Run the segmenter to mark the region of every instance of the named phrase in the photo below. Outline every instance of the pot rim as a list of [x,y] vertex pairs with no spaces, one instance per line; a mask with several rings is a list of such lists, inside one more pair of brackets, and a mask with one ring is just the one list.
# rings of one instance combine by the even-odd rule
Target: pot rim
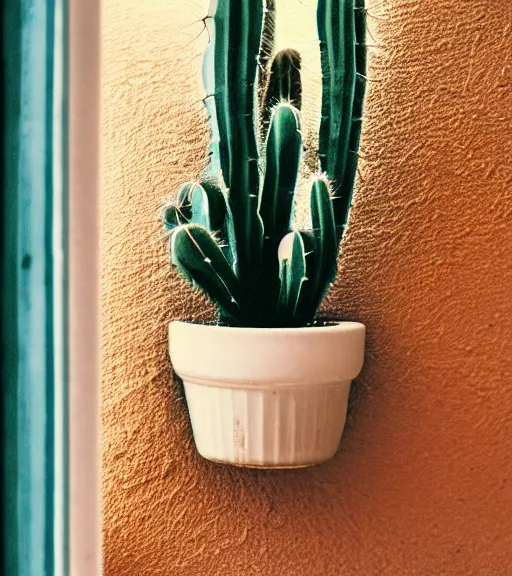
[[319,326],[296,328],[243,328],[196,324],[174,320],[169,326],[169,351],[175,372],[186,382],[223,386],[237,383],[251,386],[257,383],[268,386],[325,385],[350,381],[358,375],[363,365],[364,357],[365,325],[357,322],[342,322],[329,326]]
[[298,332],[306,332],[310,335],[319,332],[323,333],[327,331],[336,333],[345,332],[358,331],[366,326],[363,323],[355,321],[333,321],[326,325],[316,326],[284,327],[280,328],[256,327],[239,327],[223,326],[216,324],[205,324],[178,320],[174,320],[169,323],[169,330],[173,325],[180,326],[193,326],[199,329],[207,328],[210,329],[221,330],[224,332],[230,331],[234,333],[238,332],[240,334],[244,333],[253,335],[259,332],[263,332],[275,334],[281,333],[287,335]]

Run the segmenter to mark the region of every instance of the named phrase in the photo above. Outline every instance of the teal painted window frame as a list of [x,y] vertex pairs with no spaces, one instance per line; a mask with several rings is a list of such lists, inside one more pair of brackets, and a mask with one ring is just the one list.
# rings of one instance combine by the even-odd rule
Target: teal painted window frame
[[68,430],[67,387],[67,185],[67,0],[5,0],[2,4],[2,258],[2,492],[2,573],[11,576],[58,576],[68,574],[68,462],[67,447]]

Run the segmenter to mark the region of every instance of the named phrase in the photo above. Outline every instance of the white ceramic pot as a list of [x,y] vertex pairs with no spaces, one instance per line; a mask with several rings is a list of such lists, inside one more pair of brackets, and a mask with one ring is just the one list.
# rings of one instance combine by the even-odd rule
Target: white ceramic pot
[[320,463],[332,457],[338,448],[345,422],[351,380],[357,376],[362,368],[364,355],[365,326],[359,323],[346,322],[324,327],[274,329],[234,328],[173,322],[169,326],[170,354],[174,370],[183,380],[196,446],[201,455],[210,460],[242,466],[273,468],[301,467]]

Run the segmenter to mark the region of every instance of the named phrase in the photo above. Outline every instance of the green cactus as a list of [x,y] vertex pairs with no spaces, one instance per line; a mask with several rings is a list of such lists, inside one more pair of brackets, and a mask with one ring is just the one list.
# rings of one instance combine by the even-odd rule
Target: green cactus
[[301,232],[295,231],[287,234],[280,243],[278,253],[280,288],[278,300],[277,316],[283,325],[293,326],[298,315],[299,307],[300,303],[304,296],[303,295],[304,286],[308,279],[307,275],[306,248],[303,236]]
[[313,323],[318,309],[336,275],[338,248],[347,222],[357,168],[357,160],[365,86],[366,61],[364,0],[318,0],[317,19],[322,69],[322,109],[318,153],[320,172],[313,179],[310,195],[310,229],[300,230],[294,226],[295,199],[303,145],[300,128],[301,90],[301,58],[294,49],[281,50],[271,61],[275,1],[253,0],[212,0],[207,20],[210,42],[204,61],[205,100],[211,129],[210,160],[203,180],[182,185],[173,201],[162,208],[161,219],[170,238],[171,260],[186,279],[206,293],[219,309],[219,322],[225,325],[263,327],[307,326]]
[[337,257],[338,245],[336,235],[336,226],[331,193],[327,179],[318,178],[313,182],[311,196],[311,212],[313,232],[315,239],[315,252],[317,260],[317,264],[311,281],[314,285],[312,290],[313,294],[312,308],[316,310],[325,296],[329,287],[335,278],[337,266]]
[[177,227],[171,236],[170,247],[172,263],[176,266],[186,279],[203,290],[221,310],[225,318],[235,320],[241,318],[244,311],[243,296],[238,279],[218,244],[208,229],[198,224],[189,224]]
[[302,103],[301,64],[301,59],[300,55],[297,51],[290,49],[284,49],[277,53],[273,59],[262,105],[262,119],[264,130],[268,127],[272,113],[273,107],[282,102],[287,102],[291,104],[300,111]]
[[317,21],[320,43],[323,85],[322,102],[322,116],[319,135],[319,156],[321,168],[331,182],[333,189],[333,205],[336,223],[338,241],[341,240],[344,227],[347,223],[357,165],[357,153],[361,124],[361,117],[365,86],[366,58],[365,36],[366,30],[364,0],[318,0]]
[[302,147],[302,138],[300,132],[299,113],[292,105],[281,103],[274,109],[266,142],[265,150],[266,154],[265,175],[262,189],[260,193],[258,212],[264,230],[263,251],[265,261],[275,256],[280,241],[290,228],[294,193],[297,181]]

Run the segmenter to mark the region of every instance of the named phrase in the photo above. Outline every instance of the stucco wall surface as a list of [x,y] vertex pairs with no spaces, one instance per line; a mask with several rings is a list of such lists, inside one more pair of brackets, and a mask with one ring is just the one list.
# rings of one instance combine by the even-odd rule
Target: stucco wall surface
[[[325,308],[335,316],[365,322],[368,332],[366,365],[355,385],[343,444],[336,458],[321,467],[291,472],[245,471],[208,463],[195,453],[185,406],[172,381],[166,341],[167,323],[172,319],[210,319],[211,308],[170,270],[156,214],[160,202],[200,169],[208,139],[200,82],[201,54],[208,40],[201,21],[206,12],[205,2],[188,0],[103,0],[102,239],[103,426],[104,538],[106,576],[151,575],[380,576],[509,576],[512,572],[512,264],[512,3],[506,0],[370,0],[369,5],[373,33],[369,90],[361,153],[361,174],[337,283]],[[283,30],[315,67],[315,41],[302,29],[312,24],[313,2],[287,2],[289,23]],[[316,103],[317,83],[310,81],[310,102]]]

